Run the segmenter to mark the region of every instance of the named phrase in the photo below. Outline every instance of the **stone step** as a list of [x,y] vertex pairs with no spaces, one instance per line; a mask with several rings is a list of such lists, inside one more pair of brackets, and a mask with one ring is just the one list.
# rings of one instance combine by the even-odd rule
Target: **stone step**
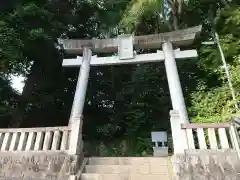
[[103,173],[109,174],[114,173],[127,174],[132,174],[136,173],[141,174],[169,174],[169,169],[167,165],[160,166],[155,164],[156,163],[151,164],[148,163],[141,165],[134,164],[136,165],[86,165],[85,168],[85,172],[88,173],[96,173],[105,174]]
[[170,180],[172,179],[168,176],[170,175],[162,174],[155,175],[149,174],[144,174],[146,175],[138,174],[96,174],[98,173],[94,174],[83,173],[82,175],[81,173],[81,180]]
[[169,161],[169,157],[90,157],[89,160],[88,164],[91,165],[123,165],[146,164],[154,164],[158,166],[167,165]]

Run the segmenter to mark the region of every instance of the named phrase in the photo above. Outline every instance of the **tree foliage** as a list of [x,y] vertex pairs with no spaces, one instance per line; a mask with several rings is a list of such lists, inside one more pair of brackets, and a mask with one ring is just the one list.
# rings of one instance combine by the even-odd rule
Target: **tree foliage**
[[[215,47],[202,47],[201,51],[202,55],[201,56],[200,67],[210,70],[214,73],[218,75],[218,81],[221,82],[218,86],[209,88],[207,85],[207,83],[199,85],[196,92],[192,94],[192,100],[193,106],[190,108],[194,116],[193,120],[199,122],[219,122],[228,120],[233,114],[237,113],[234,107],[235,102],[232,100],[232,96],[228,84],[225,71],[223,67],[220,55],[218,49]],[[239,79],[238,75],[239,71],[239,46],[240,48],[239,39],[240,35],[236,31],[239,27],[239,7],[234,7],[230,9],[228,8],[221,11],[217,19],[216,24],[217,29],[221,35],[220,39],[224,54],[228,63],[233,85],[238,101],[239,99]]]

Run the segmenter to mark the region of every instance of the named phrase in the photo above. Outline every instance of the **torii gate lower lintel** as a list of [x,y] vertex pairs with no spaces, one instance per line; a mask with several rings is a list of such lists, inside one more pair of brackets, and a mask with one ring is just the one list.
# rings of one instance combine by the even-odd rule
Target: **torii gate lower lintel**
[[[180,49],[174,50],[172,44],[183,45],[190,45],[196,36],[201,30],[201,25],[196,27],[173,32],[165,33],[154,35],[141,36],[121,35],[116,39],[109,39],[101,40],[97,39],[91,40],[59,40],[59,42],[63,44],[64,49],[69,53],[79,54],[79,52],[83,52],[83,57],[78,57],[74,59],[64,59],[62,66],[69,67],[80,66],[80,71],[76,88],[72,110],[69,122],[69,126],[72,124],[82,116],[90,68],[90,66],[112,65],[131,64],[136,64],[143,63],[164,61],[173,109],[178,111],[182,121],[182,123],[189,123],[188,115],[182,90],[175,59],[180,59],[197,57],[197,50],[192,50],[180,51]],[[134,51],[134,47],[151,48],[156,48],[162,46],[162,51],[157,50],[157,53],[143,54],[137,55]],[[109,52],[114,52],[118,51],[118,56],[102,57],[92,56],[92,51],[97,52],[106,52],[106,48]]]

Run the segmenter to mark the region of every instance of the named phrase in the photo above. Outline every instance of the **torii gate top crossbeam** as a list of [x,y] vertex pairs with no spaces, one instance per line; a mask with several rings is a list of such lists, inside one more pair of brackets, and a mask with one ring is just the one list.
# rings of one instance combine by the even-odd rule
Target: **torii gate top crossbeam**
[[[188,45],[192,44],[193,40],[195,39],[196,35],[200,33],[201,31],[202,26],[197,26],[195,27],[181,30],[170,32],[165,33],[148,35],[144,36],[135,36],[133,39],[133,44],[135,48],[146,49],[157,49],[162,46],[160,45],[167,41],[171,41],[174,44],[180,46]],[[63,47],[69,55],[70,54],[81,54],[84,46],[90,46],[94,52],[116,52],[118,51],[119,43],[119,38],[115,38],[111,39],[100,39],[84,40],[62,39],[58,39],[59,43],[63,45]]]

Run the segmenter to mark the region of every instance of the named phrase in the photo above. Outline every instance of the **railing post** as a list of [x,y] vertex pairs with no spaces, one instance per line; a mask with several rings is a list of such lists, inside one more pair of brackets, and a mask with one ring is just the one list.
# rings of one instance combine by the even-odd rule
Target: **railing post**
[[82,135],[82,128],[83,118],[81,117],[77,118],[73,121],[71,128],[70,135],[69,147],[68,154],[73,155],[78,155],[82,153],[83,146]]
[[174,155],[179,155],[184,154],[186,149],[188,149],[188,145],[187,141],[186,132],[185,130],[181,128],[181,118],[177,110],[171,110],[170,113],[170,121],[171,125],[172,137],[173,141]]
[[240,146],[239,142],[240,144],[240,139],[235,125],[234,124],[233,122],[230,127],[230,134],[232,141],[233,147],[237,152],[239,159],[240,157]]

